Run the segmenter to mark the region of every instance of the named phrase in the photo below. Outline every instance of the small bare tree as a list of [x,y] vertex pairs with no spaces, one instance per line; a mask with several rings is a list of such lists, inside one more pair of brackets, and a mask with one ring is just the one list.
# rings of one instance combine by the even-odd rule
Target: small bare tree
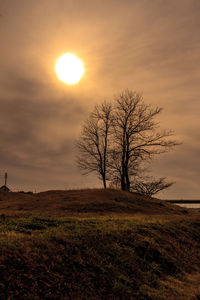
[[100,177],[102,179],[104,188],[106,188],[107,171],[108,159],[108,152],[109,142],[108,140],[111,133],[112,113],[112,104],[104,102],[103,104],[95,106],[94,110],[86,121],[82,129],[82,132],[79,140],[77,143],[79,154],[77,158],[77,162],[79,167],[83,172],[83,174],[87,174],[93,172],[97,173]]
[[175,183],[173,182],[166,182],[166,179],[164,178],[158,178],[160,179],[149,181],[136,181],[132,187],[132,190],[136,192],[150,197],[161,191],[170,187]]

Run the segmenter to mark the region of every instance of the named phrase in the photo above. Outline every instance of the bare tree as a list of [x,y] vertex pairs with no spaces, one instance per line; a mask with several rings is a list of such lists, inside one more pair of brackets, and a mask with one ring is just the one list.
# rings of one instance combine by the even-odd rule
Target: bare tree
[[104,102],[103,104],[95,106],[94,110],[86,121],[82,129],[82,132],[79,140],[77,143],[79,154],[77,158],[77,162],[79,167],[83,172],[83,174],[87,174],[93,172],[97,173],[103,181],[104,188],[106,188],[107,173],[108,157],[108,150],[109,142],[108,140],[111,133],[112,113],[112,104]]
[[[114,135],[113,139],[114,143],[113,153],[120,161],[121,189],[130,191],[131,181],[131,177],[137,169],[137,165],[140,161],[149,160],[156,154],[164,153],[178,144],[175,140],[171,140],[170,137],[174,135],[172,131],[166,131],[158,132],[157,129],[158,125],[154,120],[157,115],[161,112],[161,108],[153,108],[150,106],[144,104],[142,97],[139,93],[133,92],[129,90],[125,90],[115,98],[114,120],[112,124],[114,129]],[[114,165],[109,167],[114,170],[116,169]]]
[[78,165],[84,174],[95,172],[99,175],[103,182],[104,187],[106,188],[106,181],[110,181],[116,185],[120,185],[122,190],[130,191],[135,182],[138,178],[142,170],[141,166],[145,163],[150,162],[155,155],[168,151],[178,144],[174,139],[171,139],[173,132],[164,130],[158,132],[158,124],[155,120],[156,116],[163,110],[157,107],[153,108],[149,105],[144,104],[142,95],[136,92],[131,91],[127,89],[114,98],[113,106],[109,103],[104,102],[103,104],[96,106],[94,110],[84,124],[80,138],[77,144],[79,150]]
[[136,181],[132,187],[132,190],[141,194],[149,196],[152,196],[161,191],[170,187],[175,183],[173,182],[166,182],[165,178],[158,178],[160,179],[149,181]]

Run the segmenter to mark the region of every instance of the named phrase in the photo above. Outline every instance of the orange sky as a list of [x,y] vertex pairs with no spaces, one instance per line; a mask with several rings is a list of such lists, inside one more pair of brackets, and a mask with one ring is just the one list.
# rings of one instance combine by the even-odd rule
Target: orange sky
[[[100,183],[93,177],[82,177],[76,167],[75,160],[74,141],[78,136],[83,121],[95,104],[109,98],[126,88],[132,89],[143,93],[145,102],[165,108],[160,119],[162,128],[174,129],[178,140],[184,142],[176,151],[160,156],[152,166],[153,174],[162,177],[166,176],[177,184],[159,195],[164,198],[200,199],[199,177],[200,173],[200,124],[199,120],[200,102],[200,0],[131,0],[123,1],[113,0],[107,1],[83,0],[42,0],[38,1],[32,0],[0,0],[0,168],[0,174],[8,171],[10,187],[15,190],[36,190],[74,188],[96,186]],[[84,77],[77,86],[67,86],[58,80],[54,71],[56,59],[65,52],[73,52],[84,61],[86,72]]]

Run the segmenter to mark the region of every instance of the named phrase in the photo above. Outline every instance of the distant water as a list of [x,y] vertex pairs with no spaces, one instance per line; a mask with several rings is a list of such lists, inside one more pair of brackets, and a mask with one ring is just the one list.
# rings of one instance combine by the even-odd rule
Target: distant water
[[182,207],[191,208],[192,208],[195,209],[193,208],[200,209],[200,204],[199,203],[195,204],[189,204],[187,203],[181,204],[177,203],[179,204],[175,204]]

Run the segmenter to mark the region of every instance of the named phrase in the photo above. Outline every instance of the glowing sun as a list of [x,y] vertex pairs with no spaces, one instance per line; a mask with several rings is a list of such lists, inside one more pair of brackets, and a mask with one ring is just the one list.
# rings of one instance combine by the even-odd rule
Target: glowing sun
[[58,78],[62,81],[67,84],[75,84],[79,82],[83,75],[85,70],[84,71],[84,66],[82,61],[76,56],[70,53],[65,53],[57,60],[55,68]]

